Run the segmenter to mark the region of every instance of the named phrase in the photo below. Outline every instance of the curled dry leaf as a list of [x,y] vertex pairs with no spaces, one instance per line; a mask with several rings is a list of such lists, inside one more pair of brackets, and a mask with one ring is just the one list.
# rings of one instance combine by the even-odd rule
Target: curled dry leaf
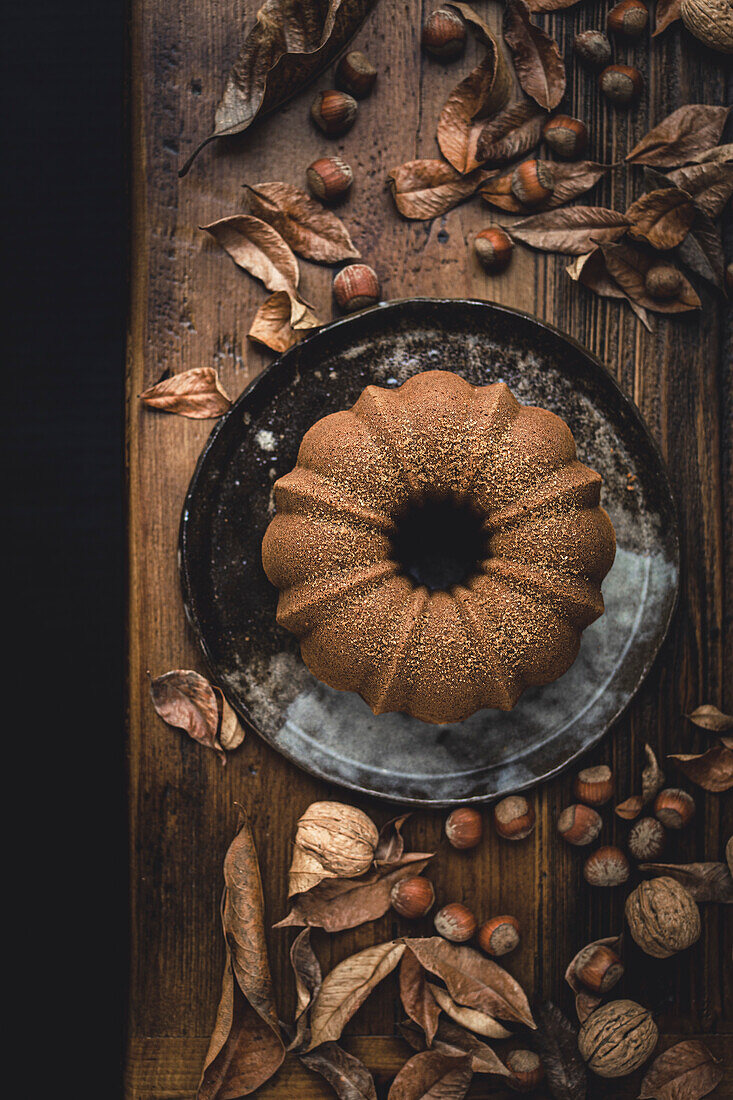
[[405,950],[405,943],[395,940],[370,947],[338,964],[325,978],[311,1008],[311,1036],[306,1049],[310,1051],[325,1042],[338,1040],[344,1027],[372,991],[397,965]]
[[151,696],[155,710],[163,720],[173,727],[184,730],[192,739],[218,753],[224,764],[227,760],[217,737],[219,726],[219,712],[216,695],[209,681],[193,670],[174,670],[152,680],[150,686]]
[[357,1057],[345,1051],[337,1043],[329,1042],[308,1053],[300,1055],[300,1060],[310,1069],[320,1074],[332,1087],[340,1100],[377,1100],[376,1088],[371,1073]]
[[442,215],[460,203],[473,196],[485,177],[485,173],[479,171],[463,176],[451,166],[440,160],[414,160],[391,170],[388,177],[395,204],[402,217],[415,220],[427,220]]
[[725,264],[720,231],[710,217],[703,210],[698,209],[692,226],[686,237],[676,250],[676,254],[681,261],[707,281],[722,291],[724,286],[724,274]]
[[160,411],[177,414],[194,419],[206,419],[219,417],[228,411],[232,404],[231,400],[222,387],[215,369],[208,367],[196,368],[170,376],[144,391],[139,398],[144,404]]
[[355,807],[335,802],[316,802],[309,806],[298,822],[289,876],[288,897],[309,891],[325,878],[351,878],[362,874],[370,867],[379,837],[376,827],[369,817]]
[[401,1002],[407,1014],[424,1032],[427,1045],[431,1046],[437,1029],[440,1013],[440,1008],[432,993],[424,970],[411,950],[407,948],[400,963],[399,983]]
[[245,737],[245,732],[235,712],[226,699],[220,688],[214,686],[213,690],[217,699],[219,716],[218,739],[221,746],[225,751],[232,751],[241,745]]
[[671,250],[684,240],[695,218],[696,209],[691,197],[686,192],[674,187],[648,192],[632,203],[626,211],[626,216],[630,223],[629,233],[631,237],[648,241],[655,249]]
[[510,105],[485,124],[478,138],[476,155],[480,162],[491,165],[500,165],[518,158],[540,143],[543,123],[548,115],[532,101],[528,99]]
[[570,277],[602,297],[621,299],[627,302],[630,307],[647,329],[651,331],[651,323],[646,310],[629,296],[609,273],[602,251],[599,246],[592,251],[582,256],[577,257],[566,269]]
[[733,878],[727,864],[722,862],[704,862],[702,863],[679,864],[644,863],[639,865],[639,869],[655,877],[661,876],[673,878],[684,886],[688,893],[699,903],[711,903],[733,904]]
[[577,206],[534,215],[510,227],[509,232],[512,237],[534,248],[574,255],[581,255],[589,251],[600,240],[613,241],[622,236],[628,224],[626,216],[614,210],[597,207]]
[[[510,1076],[510,1072],[491,1048],[470,1032],[449,1020],[441,1019],[432,1044],[433,1049],[448,1054],[465,1053],[471,1055],[473,1072],[498,1076]],[[399,1025],[399,1029],[404,1039],[416,1050],[421,1051],[426,1048],[425,1038],[420,1029],[413,1024],[408,1023]]]
[[576,1012],[579,1022],[583,1023],[587,1018],[602,1002],[602,998],[583,991],[582,991],[576,994],[575,1003]]
[[283,291],[295,298],[299,279],[299,270],[297,260],[290,247],[272,226],[251,215],[239,214],[223,218],[201,228],[210,234],[230,256],[236,264],[260,280],[270,291]]
[[659,765],[656,755],[650,745],[646,743],[644,747],[647,762],[642,772],[642,799],[644,804],[650,802],[665,785],[665,776]]
[[531,1034],[531,1042],[542,1060],[548,1088],[555,1100],[584,1100],[588,1089],[587,1070],[578,1050],[577,1031],[556,1005],[548,1001],[537,1010],[537,1030]]
[[663,167],[675,167],[689,163],[698,155],[717,145],[730,109],[726,107],[716,107],[703,104],[691,104],[682,107],[672,113],[645,135],[626,157],[627,162]]
[[253,214],[272,226],[295,252],[309,260],[326,263],[334,263],[351,258],[359,258],[360,254],[355,247],[343,222],[331,211],[326,209],[298,187],[275,181],[246,186],[249,204]]
[[659,35],[673,23],[681,18],[681,0],[657,0],[655,11],[655,28],[652,37]]
[[253,320],[248,334],[249,338],[262,344],[279,353],[286,351],[300,339],[306,330],[317,327],[320,323],[318,319],[305,304],[285,291],[276,291],[259,308]]
[[718,217],[733,193],[733,164],[723,161],[707,161],[699,164],[691,164],[669,172],[666,177],[667,183],[687,192],[692,198],[696,206],[712,218]]
[[525,93],[530,96],[544,109],[550,110],[557,106],[564,95],[566,84],[565,66],[556,42],[529,18],[530,10],[525,0],[508,0],[504,15],[504,39],[511,51],[518,80]]
[[322,974],[320,964],[313,950],[310,939],[310,928],[305,928],[294,940],[290,950],[290,959],[295,978],[296,992],[295,1034],[287,1050],[300,1050],[305,1043],[308,1032],[308,1012],[315,997],[319,991],[322,983]]
[[681,288],[676,298],[666,300],[658,300],[651,297],[646,290],[645,281],[646,272],[657,260],[655,254],[630,241],[600,245],[608,272],[629,298],[647,310],[665,313],[678,313],[700,308],[700,299],[687,279],[680,272]]
[[729,790],[733,785],[733,751],[725,745],[718,745],[699,755],[675,754],[669,756],[691,781],[711,792],[719,793]]
[[285,1051],[277,1021],[264,932],[264,910],[261,881],[254,843],[247,818],[227,851],[224,863],[225,888],[222,904],[222,920],[227,952],[221,998],[197,1094],[197,1100],[224,1100],[250,1094],[274,1074],[284,1059]]
[[714,1090],[723,1078],[723,1067],[702,1042],[695,1040],[685,1040],[668,1049],[657,1057],[643,1079],[638,1100],[699,1100]]
[[470,173],[481,164],[477,154],[479,140],[484,129],[486,117],[505,106],[509,93],[508,79],[500,82],[502,86],[497,89],[497,72],[507,73],[499,46],[492,42],[489,51],[479,64],[451,93],[440,115],[437,131],[437,139],[441,152],[455,169],[462,174]]
[[615,813],[624,820],[634,820],[640,813],[644,804],[644,799],[640,794],[631,796],[615,807]]
[[473,1074],[470,1055],[449,1054],[434,1050],[427,1050],[412,1057],[398,1073],[388,1093],[388,1100],[462,1100],[470,1085]]
[[733,716],[725,714],[713,705],[707,704],[698,707],[686,716],[697,726],[716,733],[722,733],[733,729]]
[[[543,205],[545,210],[551,210],[564,205],[590,189],[608,172],[608,167],[591,161],[562,163],[558,162],[538,161],[540,165],[551,166],[554,183],[553,193]],[[480,195],[487,203],[512,212],[526,212],[512,191],[512,172],[487,178],[480,189]],[[599,239],[603,239],[602,233]]]
[[402,827],[411,814],[409,812],[388,821],[379,831],[379,837],[374,856],[374,863],[376,867],[398,863],[404,855],[405,843],[402,833]]
[[567,968],[565,974],[565,979],[568,984],[575,994],[580,994],[586,992],[585,988],[576,976],[576,969],[579,957],[593,947],[608,947],[618,953],[621,941],[621,936],[603,938],[592,942],[580,949],[573,958]]
[[446,990],[433,984],[428,983],[428,988],[439,1008],[449,1016],[455,1023],[468,1030],[486,1038],[500,1039],[509,1038],[512,1034],[493,1017],[483,1012],[457,1004]]
[[201,149],[213,139],[245,131],[256,118],[277,108],[331,63],[353,36],[373,5],[375,0],[316,0],[306,5],[294,0],[266,0],[257,15],[257,21],[247,37],[237,59],[228,76],[223,96],[216,109],[213,131],[193,152],[179,172],[184,175]]

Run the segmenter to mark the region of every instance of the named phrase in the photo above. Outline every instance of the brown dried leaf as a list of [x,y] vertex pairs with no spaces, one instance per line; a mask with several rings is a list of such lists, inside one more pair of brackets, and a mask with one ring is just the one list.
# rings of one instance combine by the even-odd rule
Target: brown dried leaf
[[470,1056],[446,1054],[435,1050],[427,1050],[412,1057],[398,1073],[388,1093],[388,1100],[462,1100],[469,1088],[473,1074]]
[[297,260],[288,244],[271,225],[251,215],[238,214],[220,219],[201,228],[210,234],[230,256],[236,264],[260,280],[270,291],[284,291],[294,297],[299,281],[299,270]]
[[485,124],[477,140],[476,156],[480,162],[493,165],[504,164],[521,156],[539,143],[542,135],[542,127],[547,116],[532,100],[527,99],[510,105],[491,120]]
[[530,11],[535,12],[550,12],[568,8],[573,6],[579,2],[579,0],[527,0]]
[[139,399],[145,404],[160,411],[172,413],[195,419],[206,419],[219,417],[228,411],[232,404],[231,400],[222,387],[215,369],[208,367],[191,369],[162,380],[139,395]]
[[680,768],[691,781],[711,792],[719,793],[729,790],[733,785],[733,751],[725,745],[718,745],[699,755],[673,754],[669,756]]
[[724,287],[724,273],[725,263],[720,232],[710,217],[702,210],[698,208],[695,220],[685,239],[675,251],[681,261],[707,281],[722,291]]
[[170,725],[183,731],[200,744],[215,751],[226,764],[226,756],[217,738],[219,723],[219,713],[216,696],[210,682],[194,670],[174,670],[152,680],[149,686],[154,707],[159,716]]
[[261,183],[253,186],[246,185],[249,204],[253,214],[272,226],[295,252],[312,262],[334,263],[351,258],[359,258],[360,254],[356,249],[344,224],[332,211],[326,209],[298,187],[277,181]]
[[405,943],[397,940],[372,946],[342,961],[325,978],[311,1008],[311,1034],[307,1049],[311,1050],[325,1042],[338,1040],[344,1027],[372,991],[397,965],[405,950]]
[[440,1009],[426,980],[425,972],[412,951],[408,948],[403,955],[400,967],[399,979],[400,995],[403,1006],[407,1014],[424,1032],[427,1045],[432,1045],[438,1024]]
[[[441,1019],[431,1048],[447,1054],[465,1053],[471,1055],[473,1072],[498,1076],[510,1076],[510,1072],[490,1047],[470,1032],[449,1020]],[[416,1050],[421,1051],[426,1049],[425,1037],[420,1029],[413,1024],[407,1023],[399,1025],[399,1030],[407,1042]]]
[[644,136],[625,158],[627,162],[663,167],[676,167],[693,161],[697,155],[717,145],[730,109],[726,107],[716,107],[703,104],[690,104],[677,109]]
[[[543,206],[543,210],[551,210],[564,205],[590,189],[609,171],[606,166],[591,161],[562,163],[558,162],[539,161],[538,163],[551,167],[554,181],[554,189],[550,197]],[[512,171],[487,179],[480,190],[481,197],[490,204],[512,212],[529,212],[529,208],[523,208],[511,191]]]
[[612,241],[622,236],[628,223],[626,216],[614,210],[597,207],[577,206],[538,214],[530,217],[510,227],[509,231],[512,237],[534,248],[574,255],[586,254],[599,240]]
[[455,1023],[468,1030],[486,1038],[500,1039],[509,1038],[512,1034],[493,1017],[483,1012],[457,1004],[446,990],[428,982],[428,988],[439,1008],[449,1016]]
[[588,1086],[587,1071],[578,1051],[577,1031],[566,1017],[553,1003],[548,1001],[537,1010],[538,1026],[530,1041],[541,1058],[549,1091],[556,1100],[585,1100]]
[[715,733],[727,732],[733,728],[733,716],[725,714],[716,707],[709,704],[705,704],[698,707],[685,717],[698,726]]
[[197,1095],[198,1100],[228,1100],[250,1094],[274,1074],[284,1059],[285,1050],[280,1033],[275,1007],[265,939],[262,888],[256,852],[247,818],[227,851],[224,863],[225,890],[222,905],[222,920],[227,953],[221,997],[214,1029],[206,1056]]
[[504,16],[504,39],[512,53],[518,81],[525,92],[530,96],[544,109],[550,110],[556,107],[564,95],[566,84],[565,66],[556,42],[529,18],[530,10],[525,0],[507,0]]
[[673,878],[680,882],[697,902],[708,902],[728,904],[733,903],[733,878],[727,864],[720,862],[705,862],[701,863],[681,864],[644,863],[639,865],[639,869],[655,876],[664,876]]
[[602,1002],[602,998],[583,991],[582,991],[575,996],[575,1007],[579,1022],[583,1023],[587,1018]]
[[408,939],[407,944],[423,967],[443,980],[453,998],[457,1003],[505,1020],[512,1020],[535,1027],[525,994],[513,977],[500,966],[471,948],[450,943],[439,937]]
[[374,857],[375,866],[387,865],[397,863],[404,854],[405,841],[402,835],[402,827],[412,813],[408,812],[390,820],[380,829],[378,842]]
[[371,1073],[357,1057],[345,1051],[334,1042],[323,1043],[317,1050],[300,1055],[300,1060],[310,1069],[320,1074],[332,1087],[340,1100],[377,1100],[376,1090]]
[[649,744],[647,742],[644,746],[647,763],[642,772],[642,800],[645,805],[656,797],[657,793],[664,787],[665,781],[665,777],[659,765],[656,755]]
[[646,309],[630,298],[609,273],[601,250],[598,246],[593,251],[578,257],[565,269],[570,277],[600,296],[624,300],[648,330],[653,330]]
[[673,23],[681,18],[681,0],[657,0],[655,11],[655,28],[652,37],[656,37],[669,27]]
[[229,704],[219,687],[214,686],[213,690],[217,699],[219,716],[218,739],[221,746],[225,751],[232,751],[241,745],[245,737],[245,732],[239,721],[237,714]]
[[579,956],[585,952],[591,947],[607,946],[618,953],[621,941],[620,935],[615,937],[608,937],[594,941],[586,945],[577,952],[566,969],[565,976],[566,981],[575,994],[580,994],[586,992],[585,988],[579,981],[576,976],[576,967],[578,962]]
[[388,176],[395,204],[398,210],[405,218],[417,220],[431,219],[441,215],[472,196],[485,178],[485,173],[479,171],[463,176],[447,163],[439,160],[415,160],[392,169]]
[[668,182],[690,194],[696,206],[712,218],[718,217],[733,193],[733,164],[723,161],[706,161],[699,164],[692,164],[669,172],[667,176]]
[[646,193],[632,203],[626,210],[626,216],[631,224],[629,231],[630,236],[637,239],[645,239],[656,249],[671,250],[684,240],[695,218],[696,208],[689,194],[675,187],[670,187]]
[[639,795],[633,795],[615,807],[615,813],[624,820],[633,820],[639,815],[644,804],[643,796]]
[[685,1040],[668,1049],[657,1057],[643,1079],[638,1100],[699,1100],[710,1093],[723,1079],[723,1066],[709,1051],[703,1043],[697,1040]]
[[320,964],[313,950],[310,940],[310,928],[305,928],[294,940],[290,950],[291,963],[295,978],[296,992],[295,1034],[287,1050],[300,1050],[304,1046],[308,1032],[308,1013],[314,999],[321,987],[322,975]]
[[379,836],[376,826],[367,815],[357,808],[342,803],[325,801],[312,803],[301,816],[298,822],[289,876],[288,897],[309,891],[324,879],[353,878],[365,873],[371,864]]
[[320,321],[305,304],[285,291],[276,291],[259,308],[253,320],[248,334],[249,338],[265,345],[278,353],[286,351],[298,341],[306,330],[318,326]]
[[658,260],[655,255],[630,241],[600,245],[608,272],[630,299],[648,310],[664,313],[678,313],[700,308],[700,300],[694,289],[680,271],[682,286],[677,297],[670,300],[660,301],[651,297],[645,289],[645,276],[650,266]]

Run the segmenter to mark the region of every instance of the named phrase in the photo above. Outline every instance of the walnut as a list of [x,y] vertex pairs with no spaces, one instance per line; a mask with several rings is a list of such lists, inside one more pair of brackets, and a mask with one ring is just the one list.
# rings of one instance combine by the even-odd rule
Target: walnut
[[713,49],[726,53],[733,53],[733,10],[729,0],[681,0],[681,15],[685,27],[702,42]]
[[665,876],[641,883],[627,898],[625,909],[626,917],[632,935],[637,944],[648,954],[656,958],[666,958],[694,944],[700,936],[701,927],[699,910],[695,901],[685,888],[675,880]]
[[624,1076],[634,1071],[650,1057],[657,1043],[658,1030],[649,1011],[632,1000],[617,1000],[603,1005],[590,1014],[582,1024],[578,1039],[579,1051],[591,1070],[600,1077],[613,1078]]
[[368,816],[354,807],[336,802],[317,802],[310,805],[298,822],[293,855],[289,876],[289,896],[309,890],[326,878],[358,876],[368,870],[373,858],[379,837],[377,828]]

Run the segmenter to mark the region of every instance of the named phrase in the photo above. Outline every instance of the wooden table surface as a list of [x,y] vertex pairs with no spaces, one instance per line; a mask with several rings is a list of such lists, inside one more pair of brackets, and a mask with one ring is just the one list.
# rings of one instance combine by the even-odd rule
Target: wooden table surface
[[[435,126],[445,96],[478,56],[472,44],[465,59],[447,67],[422,57],[419,26],[429,8],[401,0],[380,0],[355,40],[380,69],[377,87],[347,137],[331,143],[316,132],[307,115],[315,88],[330,87],[328,74],[248,134],[206,148],[186,178],[178,180],[178,166],[210,124],[226,71],[256,10],[253,0],[133,0],[132,13],[133,202],[132,281],[128,371],[129,573],[129,767],[132,953],[127,1088],[134,1100],[193,1096],[219,996],[223,954],[218,912],[222,858],[237,825],[236,801],[247,807],[259,852],[269,924],[286,913],[286,876],[296,820],[311,801],[343,795],[290,765],[252,732],[224,770],[215,756],[162,724],[152,709],[146,676],[182,666],[206,671],[183,614],[176,564],[177,527],[185,490],[212,425],[142,409],[135,396],[162,374],[213,364],[233,397],[270,361],[246,336],[252,316],[267,294],[196,227],[243,209],[243,183],[277,179],[303,185],[306,165],[323,153],[341,152],[355,168],[353,195],[341,212],[361,253],[380,273],[385,299],[417,295],[484,298],[526,309],[568,331],[599,355],[640,408],[666,457],[679,504],[683,554],[681,601],[667,644],[633,706],[586,761],[613,765],[621,798],[637,790],[645,740],[664,753],[701,751],[709,740],[682,716],[702,701],[733,708],[732,583],[725,589],[725,550],[732,552],[730,480],[723,472],[730,447],[724,433],[732,334],[719,299],[704,287],[700,314],[673,321],[658,318],[650,335],[624,306],[598,299],[570,282],[563,270],[568,258],[518,248],[508,272],[490,279],[479,269],[469,245],[475,232],[497,219],[478,199],[431,223],[407,223],[397,216],[385,185],[387,170],[417,156],[436,156]],[[572,796],[569,773],[534,791],[538,825],[530,840],[512,846],[489,831],[474,854],[446,852],[441,813],[415,813],[406,830],[414,848],[438,850],[432,872],[440,902],[464,899],[484,918],[503,911],[517,914],[523,929],[523,943],[506,964],[533,997],[554,999],[571,1016],[573,1000],[562,979],[566,964],[583,943],[621,930],[625,890],[593,891],[581,878],[582,855],[557,839],[553,822]],[[679,1034],[711,1034],[710,1048],[727,1057],[726,1077],[715,1096],[733,1096],[731,953],[733,930],[721,908],[706,906],[700,943],[676,959],[657,963],[626,942],[627,973],[618,993],[637,997],[656,1011],[666,1046]],[[649,127],[682,103],[724,103],[723,65],[676,27],[659,39],[617,49],[617,59],[636,62],[647,79],[643,99],[629,115],[609,113],[590,79],[571,62],[565,109],[587,120],[593,158],[617,161]],[[376,1072],[381,1086],[408,1055],[394,1033],[401,1014],[393,978],[369,998],[347,1029],[348,1042]],[[720,796],[698,793],[695,822],[669,848],[673,860],[719,859],[733,819]],[[324,969],[364,946],[406,931],[392,915],[348,933],[313,937]],[[268,937],[280,1017],[290,1019],[295,996],[287,955],[293,932],[279,929]],[[261,1096],[332,1096],[321,1080],[290,1058]],[[607,5],[589,1],[542,21],[568,50],[576,30],[603,24]],[[622,209],[641,186],[640,173],[619,169],[602,182],[589,201]],[[329,316],[332,270],[302,262],[302,289],[324,319]],[[591,1096],[636,1097],[640,1074],[620,1083],[593,1082]],[[388,807],[363,798],[356,802],[381,824],[392,815]],[[501,5],[477,0],[476,8],[498,29]],[[627,831],[607,810],[607,842]]]

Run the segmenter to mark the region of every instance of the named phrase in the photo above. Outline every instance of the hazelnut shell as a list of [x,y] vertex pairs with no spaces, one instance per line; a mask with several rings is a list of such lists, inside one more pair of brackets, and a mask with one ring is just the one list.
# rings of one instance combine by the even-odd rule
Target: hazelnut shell
[[583,873],[586,880],[590,885],[601,887],[613,887],[621,884],[628,879],[630,871],[629,863],[625,855],[619,848],[610,845],[601,847],[589,855],[584,864]]
[[602,805],[609,801],[613,794],[614,787],[612,770],[606,765],[601,765],[581,770],[574,781],[574,794],[578,800],[592,806]]
[[687,825],[695,814],[695,804],[693,798],[684,789],[666,788],[657,795],[654,804],[654,814],[667,828],[680,829]]
[[641,94],[643,87],[643,79],[638,69],[624,65],[609,65],[601,74],[599,78],[599,86],[604,96],[617,107],[629,107]]
[[606,35],[599,30],[591,29],[579,33],[574,40],[574,51],[582,65],[587,69],[599,71],[611,63],[612,55],[611,45]]
[[462,943],[470,940],[475,933],[477,928],[476,919],[471,911],[461,903],[450,903],[439,910],[434,919],[434,924],[437,932],[443,937],[451,942]]
[[351,168],[341,157],[325,157],[317,160],[310,165],[306,171],[307,182],[312,193],[315,197],[325,202],[335,202],[343,198],[350,191],[353,181],[353,173]]
[[639,820],[632,828],[627,839],[627,845],[630,853],[636,860],[657,860],[665,848],[666,833],[662,824],[657,818],[646,817]]
[[433,11],[428,17],[423,26],[421,40],[423,48],[431,55],[442,60],[450,60],[459,57],[465,49],[466,37],[466,29],[464,21],[458,13],[451,9],[441,8]]
[[380,299],[380,284],[376,274],[372,268],[364,264],[353,264],[345,267],[335,276],[333,283],[334,296],[340,309],[345,312],[353,312],[375,305]]
[[343,91],[331,89],[319,93],[314,100],[311,107],[311,116],[316,125],[328,136],[341,136],[351,128],[356,117],[358,105],[354,98]]
[[487,954],[495,957],[499,957],[509,953],[518,946],[520,938],[519,923],[514,916],[505,915],[495,917],[485,922],[479,927],[477,938],[480,947]]
[[348,93],[357,99],[364,99],[371,93],[377,78],[377,71],[364,54],[360,51],[350,51],[342,57],[336,68],[335,79],[338,88]]
[[494,822],[497,833],[505,839],[514,840],[521,840],[530,835],[535,825],[535,812],[533,806],[524,798],[520,796],[510,796],[499,801],[494,808]]
[[588,141],[588,133],[585,124],[580,120],[567,115],[556,115],[545,123],[543,130],[544,141],[557,155],[566,159],[573,159],[582,155],[587,147]]
[[554,173],[552,167],[548,162],[532,159],[520,163],[514,170],[511,179],[511,189],[514,196],[523,206],[532,207],[541,205],[550,198],[554,190]]
[[701,930],[700,913],[696,902],[682,885],[673,879],[664,876],[641,883],[627,898],[625,908],[626,919],[635,942],[649,955],[655,958],[667,958],[693,944],[698,940]]
[[639,0],[622,0],[609,11],[607,18],[607,29],[611,32],[627,38],[637,38],[643,33],[647,26],[649,17],[648,8]]
[[402,916],[408,919],[417,919],[426,915],[434,904],[435,896],[433,885],[428,879],[421,876],[413,876],[399,881],[393,886],[390,896],[392,908]]
[[505,230],[497,226],[493,226],[480,231],[474,239],[474,247],[477,257],[486,271],[496,274],[506,269],[511,259],[514,246],[513,242]]
[[450,844],[456,849],[462,850],[476,847],[481,840],[483,829],[483,819],[479,811],[468,807],[461,807],[451,812],[446,820],[445,827],[446,836]]
[[624,969],[620,958],[608,945],[598,944],[591,944],[579,953],[575,960],[574,976],[595,994],[604,994],[614,987],[623,975]]
[[511,1077],[506,1079],[506,1083],[517,1092],[528,1092],[534,1090],[543,1079],[545,1075],[544,1068],[538,1055],[533,1051],[518,1049],[509,1053],[506,1058],[505,1064],[511,1073]]
[[602,828],[602,818],[592,807],[579,803],[570,806],[563,810],[558,820],[557,825],[558,832],[568,843],[578,846],[584,846],[593,842],[598,836]]

